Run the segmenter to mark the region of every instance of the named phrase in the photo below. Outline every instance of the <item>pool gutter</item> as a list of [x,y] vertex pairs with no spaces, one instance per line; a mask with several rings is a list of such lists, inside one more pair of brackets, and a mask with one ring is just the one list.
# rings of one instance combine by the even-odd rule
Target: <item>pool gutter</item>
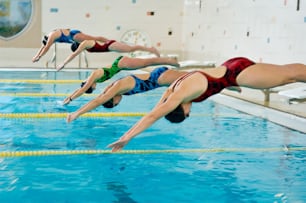
[[302,117],[292,114],[275,109],[256,104],[248,101],[243,100],[222,94],[218,94],[211,97],[209,99],[215,102],[246,113],[266,119],[270,121],[286,127],[295,130],[305,133],[306,133],[306,119]]

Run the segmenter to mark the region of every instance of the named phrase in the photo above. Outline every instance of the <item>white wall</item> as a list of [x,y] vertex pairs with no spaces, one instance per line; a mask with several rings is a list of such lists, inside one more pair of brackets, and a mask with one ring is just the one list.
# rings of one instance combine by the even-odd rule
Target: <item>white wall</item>
[[[297,0],[87,0],[42,0],[42,35],[47,33],[56,28],[74,28],[93,35],[100,35],[119,40],[128,29],[138,29],[146,33],[150,36],[153,45],[157,47],[162,53],[167,54],[171,53],[180,55],[180,59],[188,59],[206,61],[216,61],[218,64],[233,56],[245,56],[257,61],[276,63],[306,62],[306,1],[300,1],[300,11],[296,9]],[[1,47],[0,52],[1,67],[43,67],[52,54],[52,50],[37,63],[33,64],[31,59],[38,49],[28,49],[6,48]],[[89,67],[98,67],[109,64],[118,54],[114,53],[88,53]],[[70,52],[69,45],[59,44],[58,49],[58,61],[62,61]],[[76,58],[68,67],[75,67],[79,65]],[[150,11],[156,12],[153,17],[146,14]],[[173,35],[168,35],[168,31],[172,31]]]
[[[201,0],[185,0],[184,7],[183,40],[184,57],[200,60],[210,60],[220,63],[229,58],[235,56],[246,56],[251,58],[256,61],[276,63],[282,63],[299,62],[306,63],[306,1],[300,1],[300,8],[297,12],[297,1],[289,0]],[[201,8],[199,8],[199,2],[203,2]]]
[[[178,45],[181,41],[182,26],[183,0],[90,0],[86,1],[82,0],[42,0],[42,29],[41,34],[42,36],[57,28],[67,28],[78,29],[85,33],[92,35],[101,35],[111,39],[120,40],[123,34],[130,29],[137,29],[149,35],[150,40],[153,46],[160,50],[162,54],[179,54],[180,48]],[[0,48],[0,52],[4,54],[0,58],[2,62],[0,66],[21,66],[25,67],[38,66],[44,67],[47,61],[52,56],[53,48],[37,63],[34,64],[30,61],[38,49],[26,49]],[[90,67],[99,67],[107,65],[113,61],[115,57],[119,55],[118,53],[87,53]],[[70,46],[66,44],[57,44],[58,55],[57,59],[58,63],[64,59],[70,53]],[[78,58],[66,66],[68,67],[74,67],[78,66]],[[21,53],[14,56],[15,60],[6,61],[5,58],[11,58],[11,54]],[[152,17],[146,13],[151,11],[155,12]],[[169,30],[172,30],[172,35],[168,35]],[[36,40],[41,41],[41,39]]]

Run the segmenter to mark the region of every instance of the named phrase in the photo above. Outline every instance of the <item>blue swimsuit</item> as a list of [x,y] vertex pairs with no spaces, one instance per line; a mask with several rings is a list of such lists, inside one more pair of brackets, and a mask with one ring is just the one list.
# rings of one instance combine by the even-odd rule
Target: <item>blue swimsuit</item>
[[73,43],[74,41],[74,39],[73,39],[76,34],[81,33],[81,31],[77,30],[70,30],[70,32],[68,36],[64,35],[63,31],[61,35],[57,40],[56,38],[55,42],[64,43]]
[[166,67],[161,67],[153,70],[150,74],[150,75],[149,79],[145,80],[142,80],[133,75],[131,75],[135,80],[135,87],[131,90],[123,94],[124,95],[130,95],[145,92],[160,87],[160,86],[158,83],[158,79],[162,73],[163,73],[169,69]]

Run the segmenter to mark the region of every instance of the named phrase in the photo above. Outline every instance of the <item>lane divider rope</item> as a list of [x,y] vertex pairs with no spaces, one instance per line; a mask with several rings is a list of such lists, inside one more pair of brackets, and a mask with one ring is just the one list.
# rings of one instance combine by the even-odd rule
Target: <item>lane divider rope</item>
[[[67,93],[0,93],[0,96],[6,96],[29,97],[65,97],[71,95]],[[153,94],[136,94],[133,96],[160,96],[160,94],[156,94],[152,93]],[[92,97],[96,97],[100,95],[101,94],[85,94],[81,96]]]
[[[0,113],[0,118],[13,118],[17,119],[22,118],[67,118],[65,117],[69,114],[67,113]],[[79,118],[84,117],[136,117],[143,116],[147,113],[141,112],[116,112],[108,113],[94,112],[90,112],[85,114],[84,114]]]
[[275,152],[302,151],[306,151],[306,147],[295,147],[289,148],[286,147],[282,148],[222,148],[200,149],[171,149],[165,150],[161,149],[151,150],[124,150],[117,152],[111,152],[111,150],[98,150],[100,149],[94,150],[48,150],[26,151],[0,151],[0,157],[4,158],[11,157],[19,157],[42,156],[66,155],[94,155],[117,154],[159,154],[182,153],[219,153],[242,152]]
[[76,83],[80,83],[84,80],[49,80],[48,78],[48,80],[26,79],[0,79],[0,83],[23,83],[40,84],[63,84]]
[[[71,94],[65,93],[0,93],[0,96],[10,96],[27,97],[66,97],[70,95]],[[83,96],[91,97],[95,97],[99,95],[100,94],[84,94]]]
[[[27,119],[46,118],[66,118],[69,113],[0,113],[0,118],[13,119]],[[88,118],[107,117],[139,117],[143,116],[147,114],[147,112],[103,112],[90,112],[83,114],[80,118]],[[243,117],[236,114],[201,114],[194,113],[190,115],[193,117],[227,117],[236,118],[238,117],[240,118]]]

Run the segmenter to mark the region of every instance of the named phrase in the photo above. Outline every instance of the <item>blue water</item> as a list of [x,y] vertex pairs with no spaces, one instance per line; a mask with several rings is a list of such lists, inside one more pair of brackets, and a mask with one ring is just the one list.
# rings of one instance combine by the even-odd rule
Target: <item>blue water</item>
[[[259,118],[208,101],[193,105],[191,116],[182,124],[172,124],[162,119],[129,143],[125,149],[162,149],[218,148],[216,149],[236,148],[236,151],[197,153],[123,154],[43,156],[0,158],[0,202],[57,202],[154,203],[171,203],[236,202],[306,202],[306,151],[261,151],[245,152],[245,148],[259,148],[306,147],[305,134],[289,129]],[[110,117],[88,118],[81,117],[68,125],[64,118],[44,119],[0,118],[0,151],[16,151],[96,149],[105,149],[108,144],[116,140],[137,121],[140,117]],[[19,92],[44,93],[69,93],[80,86],[77,84],[51,84],[1,83],[0,94],[0,113],[15,113],[72,112],[94,97],[82,97],[64,108],[58,103],[65,97],[53,96],[46,97],[8,96],[3,93]],[[120,105],[113,109],[96,108],[94,112],[148,112],[155,105],[164,89],[162,88],[141,95],[124,97]],[[15,74],[13,78],[24,78],[21,73],[5,73],[8,78]],[[27,73],[28,78],[41,79],[37,75],[42,73]],[[64,71],[58,78],[65,79]],[[99,86],[102,91],[106,83]],[[73,77],[68,79],[83,79]]]

